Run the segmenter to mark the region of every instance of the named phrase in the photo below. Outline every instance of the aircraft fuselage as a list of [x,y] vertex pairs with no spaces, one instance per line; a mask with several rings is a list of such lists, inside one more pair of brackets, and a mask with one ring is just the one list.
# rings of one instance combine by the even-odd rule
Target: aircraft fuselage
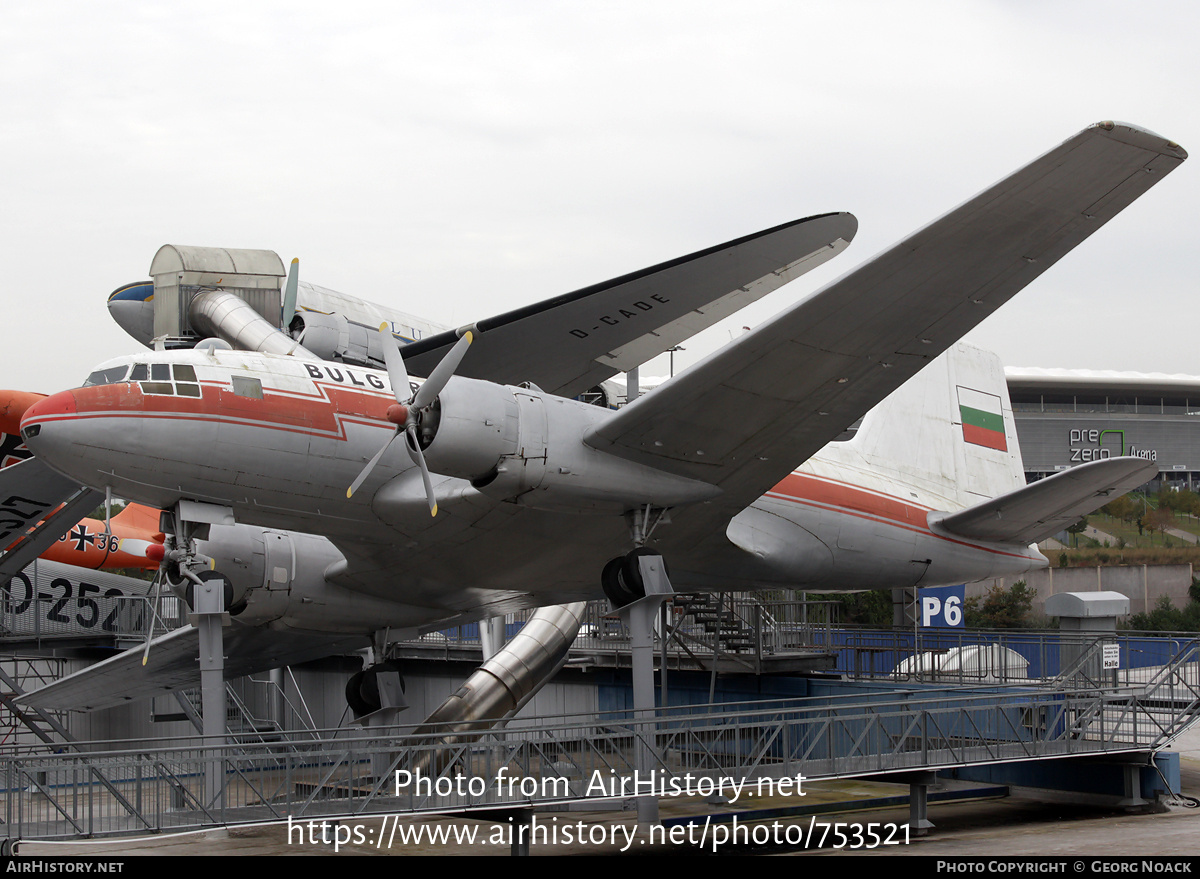
[[[425,453],[434,477],[440,515],[430,518],[418,471],[397,441],[355,495],[348,498],[346,488],[395,430],[384,414],[395,401],[386,372],[230,350],[151,352],[106,362],[92,375],[99,383],[53,395],[30,409],[21,425],[25,441],[48,465],[85,484],[165,510],[182,499],[227,506],[242,523],[325,535],[336,544],[385,547],[405,560],[390,587],[362,586],[381,595],[414,594],[431,603],[444,587],[509,590],[532,596],[531,603],[600,596],[599,571],[605,562],[631,546],[623,512],[647,505],[682,510],[717,494],[712,486],[613,458],[583,444],[582,436],[611,412],[530,389],[455,378],[445,387]],[[954,498],[899,484],[885,475],[850,470],[833,443],[732,520],[724,539],[670,562],[676,588],[747,588],[788,585],[810,589],[860,589],[968,581],[1046,566],[1045,558],[1029,547],[982,544],[939,533],[928,521],[931,511],[960,507]]]

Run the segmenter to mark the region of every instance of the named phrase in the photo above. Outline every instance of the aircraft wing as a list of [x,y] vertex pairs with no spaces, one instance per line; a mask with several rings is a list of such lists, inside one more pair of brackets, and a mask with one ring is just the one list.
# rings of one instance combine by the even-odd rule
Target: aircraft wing
[[83,487],[59,474],[34,457],[0,470],[0,546],[8,547],[0,556],[0,583],[5,583],[48,548],[104,498],[104,493]]
[[[847,246],[857,230],[857,220],[848,213],[834,213],[795,221],[511,312],[477,322],[480,339],[470,350],[456,374],[507,384],[531,382],[546,391],[570,398],[625,370],[636,367],[833,257]],[[444,332],[403,346],[403,354],[409,373],[426,376],[459,338],[455,332]]]
[[1141,128],[1102,122],[1087,129],[829,285],[619,411],[584,438],[602,451],[719,486],[725,494],[710,502],[677,512],[662,539],[686,545],[726,523],[847,427],[1182,162],[1187,155],[1178,145]]
[[930,528],[974,540],[1032,544],[1058,533],[1101,506],[1110,498],[1118,497],[1154,478],[1158,471],[1157,463],[1136,457],[1117,457],[1083,464],[958,512],[930,514]]
[[[143,646],[132,648],[18,698],[19,703],[39,708],[82,710],[101,709],[200,685],[198,629],[187,626],[153,639],[147,665],[142,666]],[[358,635],[323,635],[305,632],[284,632],[238,625],[224,629],[225,680],[232,679],[257,672],[357,650],[370,645],[370,638]]]

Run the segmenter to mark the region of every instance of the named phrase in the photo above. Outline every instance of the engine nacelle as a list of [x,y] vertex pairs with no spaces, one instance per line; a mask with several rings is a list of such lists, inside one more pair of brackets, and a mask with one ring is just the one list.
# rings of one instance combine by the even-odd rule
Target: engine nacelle
[[[346,568],[345,558],[330,541],[320,536],[240,525],[211,527],[207,540],[198,541],[198,551],[213,559],[213,568],[226,576],[234,588],[230,614],[238,624],[276,629],[342,634],[364,634],[371,629],[414,624],[413,609],[394,601],[351,590],[330,581],[328,572]],[[431,609],[429,622],[445,612]]]
[[298,337],[300,332],[304,332],[302,346],[322,360],[339,361],[371,368],[384,368],[384,359],[379,334],[356,324],[351,324],[342,314],[306,311],[297,313],[288,329],[293,337]]
[[512,388],[473,379],[453,377],[441,392],[435,409],[420,425],[421,440],[426,462],[432,472],[467,480],[476,484],[493,480],[502,459],[517,455],[521,449],[521,412]]
[[[225,576],[233,588],[232,600],[227,609],[231,615],[251,625],[260,625],[283,616],[287,608],[293,553],[289,542],[285,551],[280,547],[271,545],[270,537],[272,533],[258,528],[210,525],[207,531],[207,538],[197,541],[197,552],[212,559],[212,568]],[[169,568],[168,583],[179,598],[184,599],[189,581]],[[272,563],[286,556],[286,560],[281,563],[285,572],[283,584],[271,583]]]
[[[422,425],[425,459],[432,472],[468,480],[474,489],[489,497],[540,509],[576,512],[622,512],[647,504],[664,507],[709,499],[720,492],[709,484],[680,477],[596,450],[582,442],[583,436],[612,413],[598,407],[548,394],[532,388],[503,387],[487,382],[457,377],[448,383],[439,398],[439,409]],[[396,485],[376,499],[382,507],[417,501],[416,485]]]

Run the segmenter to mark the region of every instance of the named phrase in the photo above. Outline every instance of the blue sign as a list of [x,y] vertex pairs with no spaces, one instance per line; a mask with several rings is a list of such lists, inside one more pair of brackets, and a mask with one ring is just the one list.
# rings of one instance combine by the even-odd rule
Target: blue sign
[[956,628],[965,626],[963,605],[965,597],[965,585],[922,588],[918,590],[918,615],[919,623],[922,628]]

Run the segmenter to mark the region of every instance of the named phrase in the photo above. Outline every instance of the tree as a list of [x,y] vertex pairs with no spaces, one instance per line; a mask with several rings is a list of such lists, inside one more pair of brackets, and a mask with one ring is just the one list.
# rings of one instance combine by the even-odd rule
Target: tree
[[1110,502],[1101,508],[1102,513],[1114,519],[1128,522],[1132,522],[1141,511],[1142,505],[1133,499],[1131,495],[1126,494]]
[[1174,527],[1176,523],[1173,511],[1168,507],[1162,507],[1150,511],[1143,516],[1143,523],[1146,530],[1150,531],[1152,536],[1155,531],[1165,534],[1166,531]]
[[1148,613],[1135,614],[1130,617],[1129,624],[1132,629],[1143,631],[1182,631],[1184,627],[1184,613],[1174,607],[1168,596],[1164,595],[1159,597],[1153,610]]
[[893,604],[890,590],[874,590],[869,591],[840,594],[834,597],[842,605],[841,618],[843,623],[879,627],[891,627],[893,620]]
[[1022,579],[1006,590],[998,586],[993,587],[986,596],[967,599],[964,604],[967,626],[977,628],[1026,628],[1032,626],[1031,614],[1033,602],[1037,595],[1037,591],[1029,588]]

